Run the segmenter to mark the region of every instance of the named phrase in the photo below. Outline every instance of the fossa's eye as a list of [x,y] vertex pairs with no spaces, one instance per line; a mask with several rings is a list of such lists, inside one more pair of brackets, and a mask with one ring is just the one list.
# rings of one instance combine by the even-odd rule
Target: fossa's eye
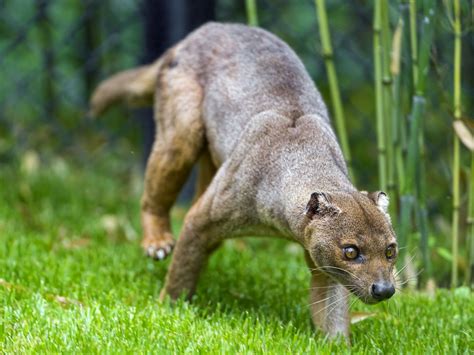
[[387,259],[391,260],[395,258],[397,254],[396,246],[392,244],[388,246],[385,252]]
[[356,259],[359,255],[359,251],[357,247],[355,246],[348,246],[343,248],[344,255],[347,259],[352,260]]

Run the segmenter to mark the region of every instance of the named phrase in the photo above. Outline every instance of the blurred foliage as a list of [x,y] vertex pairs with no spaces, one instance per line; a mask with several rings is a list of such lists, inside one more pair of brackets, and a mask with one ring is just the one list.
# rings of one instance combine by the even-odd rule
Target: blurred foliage
[[[122,115],[113,115],[101,122],[87,122],[86,118],[88,95],[86,77],[94,72],[98,72],[93,79],[98,80],[101,75],[135,65],[141,52],[141,27],[137,4],[118,0],[105,2],[97,1],[46,1],[46,14],[41,13],[41,1],[0,1],[0,77],[0,159],[4,161],[27,149],[35,149],[44,154],[65,154],[86,160],[93,152],[104,147],[110,141],[131,142],[136,146],[138,141],[138,129],[129,129],[134,123],[123,119]],[[86,47],[86,22],[94,16],[98,20],[91,25],[97,45]],[[45,90],[47,84],[52,85],[52,98]],[[49,57],[52,64],[47,63]]]

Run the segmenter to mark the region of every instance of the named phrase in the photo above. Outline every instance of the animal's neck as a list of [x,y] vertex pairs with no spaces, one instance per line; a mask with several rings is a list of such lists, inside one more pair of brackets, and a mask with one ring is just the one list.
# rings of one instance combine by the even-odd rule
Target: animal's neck
[[345,163],[337,160],[337,157],[327,156],[323,159],[321,156],[317,166],[311,165],[311,159],[302,159],[294,166],[282,172],[281,178],[281,188],[278,200],[280,204],[280,218],[284,219],[284,225],[286,225],[290,232],[299,242],[303,243],[304,234],[304,230],[308,222],[309,222],[305,215],[305,209],[312,193],[317,191],[326,192],[343,192],[352,193],[356,190],[349,178],[345,167]]
[[263,224],[275,226],[285,235],[291,235],[298,240],[302,240],[304,227],[307,221],[304,215],[304,211],[312,193],[317,191],[328,192],[355,191],[354,187],[350,181],[344,159],[336,137],[328,121],[323,117],[313,114],[301,116],[292,122],[282,119],[278,120],[272,119],[270,127],[281,134],[266,135],[266,144],[265,148],[268,152],[265,159],[262,163],[261,180],[256,191],[257,209],[260,220]]
[[304,235],[304,231],[309,221],[305,214],[306,207],[310,199],[311,194],[318,191],[327,192],[347,192],[348,194],[356,190],[348,180],[344,181],[334,181],[330,184],[321,185],[316,181],[309,182],[299,179],[291,184],[296,184],[296,187],[283,190],[281,201],[283,202],[282,208],[285,221],[294,237],[300,242],[303,243]]

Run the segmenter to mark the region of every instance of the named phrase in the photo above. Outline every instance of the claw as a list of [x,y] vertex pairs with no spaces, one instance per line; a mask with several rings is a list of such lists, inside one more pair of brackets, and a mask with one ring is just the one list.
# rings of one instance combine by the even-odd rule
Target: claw
[[165,255],[166,255],[164,250],[163,249],[159,249],[156,253],[156,256],[158,260],[160,260],[164,259]]

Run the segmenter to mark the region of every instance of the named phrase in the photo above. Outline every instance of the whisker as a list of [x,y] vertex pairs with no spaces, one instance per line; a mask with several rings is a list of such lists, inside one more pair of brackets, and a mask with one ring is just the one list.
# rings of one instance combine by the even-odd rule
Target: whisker
[[313,313],[313,317],[318,314],[324,311],[335,304],[339,303],[342,299],[343,298],[336,297],[337,299],[333,302],[332,302],[328,305],[327,305],[323,308],[314,314]]
[[[339,295],[335,295],[335,296],[337,299],[333,302],[332,302],[328,305],[327,305],[323,308],[317,312],[312,315],[314,316],[326,310],[330,307],[336,305],[336,307],[338,303],[343,301],[347,299],[350,295],[350,293],[348,293],[342,297],[339,297]],[[334,308],[335,310],[335,307],[333,307],[331,311],[331,313]],[[326,314],[326,316],[325,319],[327,316]]]
[[[339,270],[345,272],[350,275],[359,280],[362,281],[358,276],[349,271],[338,267],[332,266],[319,266],[319,267],[315,269],[310,269],[313,271],[317,271],[326,269],[332,269]],[[329,270],[325,270],[327,271]]]
[[394,276],[395,277],[399,276],[404,269],[406,269],[406,268],[413,259],[415,258],[416,254],[414,254],[416,253],[412,254],[410,258],[406,261],[404,266],[399,270],[398,269]]
[[337,308],[341,303],[346,301],[350,296],[350,292],[342,297],[336,302],[334,302],[334,304],[332,308],[328,311],[326,313],[324,317],[325,322],[326,321],[328,317],[333,311],[337,309]]
[[404,281],[398,284],[398,286],[403,286],[411,282],[417,281],[417,279],[416,278],[413,278],[405,280]]
[[328,300],[335,297],[336,296],[338,295],[332,295],[330,296],[325,298],[321,300],[316,301],[309,304],[308,305],[308,306],[312,306]]
[[399,282],[397,286],[402,286],[412,281],[416,281],[418,280],[418,276],[425,270],[422,269],[413,276],[406,279],[402,282]]
[[308,288],[308,290],[319,289],[328,289],[333,288],[337,286],[343,286],[348,288],[353,287],[357,287],[357,285],[353,284],[349,285],[345,284],[333,284],[335,285],[325,286],[317,286]]
[[349,322],[351,322],[351,318],[350,311],[353,306],[357,301],[357,298],[354,298],[349,305],[348,310]]
[[351,302],[348,308],[349,311],[351,307],[357,302],[357,298],[354,298]]

